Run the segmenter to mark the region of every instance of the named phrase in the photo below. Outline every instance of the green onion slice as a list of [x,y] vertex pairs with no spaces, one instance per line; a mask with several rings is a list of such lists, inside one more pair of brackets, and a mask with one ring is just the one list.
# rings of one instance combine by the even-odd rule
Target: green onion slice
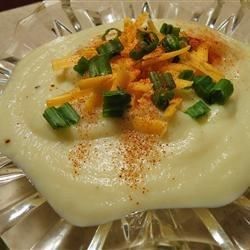
[[[105,32],[102,36],[102,40],[106,40],[107,41],[111,40],[120,36],[122,32],[118,29],[116,28],[110,28],[105,31]],[[110,39],[108,38],[111,37]],[[116,34],[113,34],[114,33]]]
[[210,108],[202,101],[200,100],[186,110],[185,113],[187,114],[194,119],[197,119],[207,114],[210,110]]
[[179,39],[176,35],[172,34],[168,34],[161,42],[162,47],[166,50],[164,51],[172,51],[179,50],[181,48]]
[[223,104],[227,101],[232,94],[234,90],[233,84],[229,80],[225,79],[221,79],[215,84],[211,91],[210,96],[210,103],[214,103]]
[[130,51],[129,55],[132,59],[137,60],[141,59],[145,54],[145,51],[142,50],[140,46],[136,46]]
[[124,113],[125,109],[118,107],[114,107],[112,108],[107,108],[103,109],[103,117],[107,117],[105,118],[112,117],[122,117]]
[[80,119],[80,117],[79,115],[69,103],[66,103],[64,104],[58,108],[57,107],[57,112],[59,112],[59,113],[69,125],[73,125],[77,123]]
[[175,82],[171,73],[167,72],[165,73],[163,73],[163,77],[165,81],[165,85],[167,89],[171,90],[176,88],[176,86]]
[[120,53],[124,48],[122,44],[119,39],[120,38],[116,38],[114,39],[109,41],[101,45],[96,49],[99,54],[106,54],[111,56],[111,57]]
[[209,76],[198,76],[194,77],[193,85],[192,86],[198,96],[203,99],[203,100],[209,104],[211,104],[211,97],[210,93],[213,88],[215,85],[213,82],[211,77]]
[[178,37],[179,37],[180,29],[179,27],[176,27],[170,24],[164,23],[163,23],[160,29],[160,32],[165,35],[172,34]]
[[163,23],[160,29],[160,32],[165,35],[170,34],[171,34],[173,29],[173,25],[165,23]]
[[153,51],[157,46],[159,42],[159,39],[155,33],[151,32],[147,32],[138,30],[137,32],[137,36],[138,42],[134,48],[130,51],[130,54],[129,54],[132,59],[137,60],[141,59],[143,56]]
[[77,123],[80,119],[80,117],[78,114],[69,103],[65,103],[60,107],[59,108],[51,107],[48,108],[44,111],[43,116],[47,121],[53,129],[62,128],[64,128]]
[[178,37],[179,37],[180,29],[179,27],[173,27],[172,32],[172,34]]
[[153,103],[157,108],[161,110],[165,110],[169,105],[170,100],[173,99],[174,95],[174,92],[172,90],[162,89],[157,89],[153,94],[151,98]]
[[94,57],[90,59],[89,69],[89,73],[90,77],[100,76],[103,75],[112,74],[112,69],[109,60],[109,55],[103,54],[105,55],[100,55],[94,56]]
[[69,126],[68,125],[61,115],[58,113],[56,108],[55,107],[52,107],[48,108],[44,111],[43,116],[47,121],[53,129],[61,128],[65,127]]
[[73,68],[73,69],[81,75],[82,75],[88,70],[89,66],[89,62],[85,57],[81,57],[78,62]]
[[193,70],[183,70],[178,76],[178,78],[191,81],[194,79],[194,74]]
[[129,106],[129,104],[131,100],[131,95],[121,90],[117,90],[115,91],[108,91],[104,92],[103,99],[103,117],[121,117]]
[[171,90],[176,88],[176,85],[173,78],[171,73],[167,72],[166,73],[156,72],[150,72],[149,75],[150,81],[151,81],[153,85],[153,89],[156,90],[160,88],[168,89]]
[[234,90],[233,84],[228,80],[227,79],[223,79],[219,80],[219,82],[215,84],[209,76],[196,76],[195,78],[194,76],[194,81],[192,86],[198,96],[202,98],[203,100],[209,104],[213,104],[215,103],[220,104],[224,104],[232,94]]

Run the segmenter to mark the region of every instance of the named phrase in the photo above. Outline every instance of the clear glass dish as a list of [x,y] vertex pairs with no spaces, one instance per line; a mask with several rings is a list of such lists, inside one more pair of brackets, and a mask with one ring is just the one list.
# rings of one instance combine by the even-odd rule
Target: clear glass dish
[[[231,204],[224,207],[211,209],[202,208],[196,209],[170,209],[141,212],[136,212],[116,221],[94,227],[81,228],[70,225],[56,214],[46,201],[34,188],[21,170],[12,164],[10,160],[0,154],[0,249],[77,249],[200,249],[250,249],[250,194],[249,190],[240,198]],[[5,87],[16,63],[33,49],[55,38],[105,23],[110,23],[121,19],[127,16],[134,18],[141,12],[148,12],[152,18],[161,18],[178,19],[197,22],[208,26],[243,42],[250,43],[249,25],[250,21],[250,4],[249,0],[241,1],[146,1],[72,1],[64,0],[58,1],[46,0],[32,14],[18,23],[13,42],[1,57],[0,66],[0,93]]]

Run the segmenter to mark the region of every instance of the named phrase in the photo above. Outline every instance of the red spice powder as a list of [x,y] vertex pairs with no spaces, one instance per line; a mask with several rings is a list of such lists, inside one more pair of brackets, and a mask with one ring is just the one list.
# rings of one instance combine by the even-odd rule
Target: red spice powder
[[134,118],[132,117],[139,116],[144,117],[150,119],[158,119],[160,116],[160,112],[153,104],[151,100],[151,92],[147,92],[149,93],[144,94],[141,98],[137,100],[136,105],[132,108],[134,109],[129,110],[129,118]]
[[69,151],[68,158],[71,162],[73,167],[73,174],[74,176],[79,175],[82,164],[86,163],[88,161],[89,157],[90,150],[91,144],[89,141],[85,141],[76,145]]
[[135,189],[142,189],[143,194],[148,190],[144,186],[144,177],[148,170],[150,170],[150,166],[154,165],[160,160],[159,154],[155,147],[158,141],[158,137],[154,135],[143,134],[132,130],[125,130],[121,136],[120,140],[119,155],[122,159],[122,166],[120,169],[119,177],[128,184],[130,188]]

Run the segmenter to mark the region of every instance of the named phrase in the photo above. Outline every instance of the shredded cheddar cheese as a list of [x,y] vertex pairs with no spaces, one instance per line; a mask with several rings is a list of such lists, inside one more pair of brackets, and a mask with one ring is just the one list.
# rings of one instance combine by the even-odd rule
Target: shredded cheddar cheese
[[148,82],[145,83],[145,80],[144,82],[140,81],[142,82],[138,81],[140,82],[131,82],[128,87],[128,90],[132,91],[130,92],[138,93],[138,92],[142,93],[146,93],[151,91],[152,89],[152,85]]
[[82,56],[88,59],[92,58],[93,56],[97,55],[97,52],[95,48],[93,47],[89,47],[87,48],[80,49],[75,53],[78,55],[82,57]]
[[193,83],[192,81],[182,79],[176,78],[175,77],[176,89],[183,89],[189,87],[191,87]]
[[112,80],[113,75],[103,75],[105,76],[100,76],[89,78],[85,78],[80,80],[76,83],[80,89],[88,89],[105,88]]
[[100,106],[102,102],[102,96],[100,92],[96,91],[92,91],[89,95],[89,96],[85,104],[85,111],[88,113],[93,113],[96,107]]
[[182,98],[176,98],[170,101],[170,105],[168,107],[165,111],[163,115],[163,117],[167,120],[174,116],[174,115],[177,111],[177,109],[181,104],[183,100]]
[[181,55],[187,52],[188,52],[188,50],[192,47],[188,46],[186,47],[176,51],[164,53],[160,56],[156,58],[152,59],[145,60],[142,62],[142,66],[144,67],[158,63],[160,63],[173,58],[177,56]]
[[187,52],[185,55],[183,62],[183,63],[192,67],[200,71],[205,74],[210,76],[213,80],[218,81],[224,77],[223,73],[217,70],[215,67],[208,63],[203,61],[199,58],[192,54]]
[[54,106],[58,106],[65,103],[82,97],[89,93],[90,91],[89,89],[81,90],[78,88],[76,88],[59,96],[49,99],[48,99],[46,103],[48,107]]
[[204,42],[205,43],[201,43],[198,47],[196,51],[192,51],[191,53],[200,60],[204,62],[207,62],[208,60],[209,45],[208,44]]
[[52,67],[54,71],[60,70],[63,69],[72,67],[77,64],[77,63],[81,57],[80,55],[77,54],[67,57],[59,59],[56,59],[52,61]]
[[166,133],[167,129],[167,122],[165,121],[153,119],[149,119],[146,117],[134,117],[132,120],[132,124],[134,129],[141,132],[146,133],[158,135],[162,136]]
[[119,88],[125,88],[128,82],[129,82],[130,74],[129,72],[123,64],[118,64],[116,68],[114,68],[114,76],[112,85],[111,90],[115,90]]
[[188,65],[181,63],[167,63],[169,64],[162,65],[160,68],[161,71],[175,71],[179,73],[184,70],[195,70],[194,68]]

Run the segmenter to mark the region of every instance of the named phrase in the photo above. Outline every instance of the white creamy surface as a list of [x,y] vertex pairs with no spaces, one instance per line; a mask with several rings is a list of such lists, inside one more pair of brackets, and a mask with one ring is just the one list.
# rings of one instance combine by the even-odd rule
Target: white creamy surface
[[[17,66],[6,89],[0,99],[0,115],[1,119],[0,140],[0,151],[11,159],[26,172],[37,189],[48,201],[55,210],[70,223],[81,226],[98,224],[119,218],[133,211],[158,208],[195,207],[213,207],[223,205],[232,201],[245,191],[250,183],[250,156],[249,152],[250,144],[250,79],[249,75],[250,63],[250,54],[248,49],[244,50],[245,57],[237,63],[227,76],[234,84],[235,90],[232,97],[226,105],[222,106],[213,105],[209,118],[197,123],[184,113],[179,112],[170,124],[167,137],[162,139],[163,148],[166,152],[159,163],[144,171],[143,184],[147,190],[144,194],[141,189],[135,190],[131,188],[119,178],[119,167],[123,162],[117,158],[116,164],[112,164],[112,158],[116,153],[118,145],[119,131],[115,122],[101,119],[99,128],[94,128],[93,132],[99,131],[91,140],[90,154],[88,162],[81,168],[79,176],[73,177],[72,172],[72,164],[68,158],[68,152],[79,140],[75,127],[57,131],[50,128],[42,116],[47,98],[60,94],[73,87],[68,83],[57,84],[58,89],[49,92],[49,85],[55,81],[53,72],[50,63],[52,59],[63,57],[88,42],[90,38],[103,32],[103,26],[92,30],[87,30],[80,33],[56,40],[37,49],[21,61]],[[239,76],[236,80],[232,78],[237,70]],[[6,144],[5,139],[11,139],[10,143]],[[34,89],[38,84],[40,88]]]

